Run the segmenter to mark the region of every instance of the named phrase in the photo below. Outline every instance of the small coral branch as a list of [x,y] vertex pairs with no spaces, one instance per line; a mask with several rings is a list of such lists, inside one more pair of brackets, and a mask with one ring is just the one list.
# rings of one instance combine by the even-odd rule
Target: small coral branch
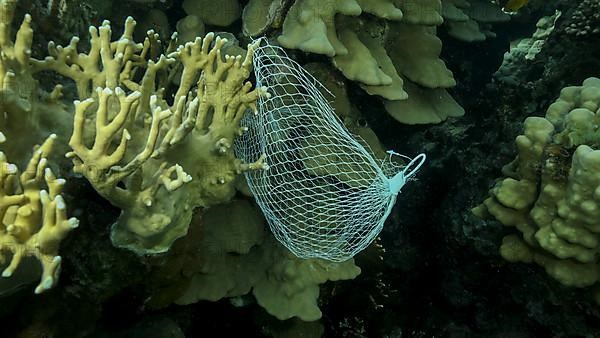
[[8,255],[12,255],[8,265],[2,273],[2,277],[10,277],[19,266],[24,258],[30,256],[39,260],[42,266],[42,275],[41,280],[34,293],[41,293],[51,288],[57,283],[62,258],[58,254],[59,244],[71,230],[77,227],[79,223],[76,218],[68,218],[66,204],[61,194],[65,183],[64,179],[58,179],[47,165],[46,158],[51,151],[56,135],[52,134],[41,146],[36,149],[25,170],[19,176],[19,171],[16,165],[9,163],[4,153],[0,152],[0,216],[2,220],[0,226],[0,263],[8,261]]
[[[143,164],[149,159],[156,147],[161,123],[172,114],[169,110],[161,110],[158,106],[153,110],[150,124],[145,143],[141,150],[134,156],[129,155],[130,160],[126,161],[127,154],[130,149],[131,134],[125,127],[138,106],[142,93],[135,91],[128,95],[118,86],[114,91],[108,88],[97,88],[97,99],[89,98],[83,101],[75,101],[74,129],[69,144],[73,150],[66,155],[73,160],[75,172],[83,174],[92,184],[100,194],[119,207],[127,206],[133,198],[134,192],[117,186],[124,179],[140,169]],[[90,110],[94,110],[95,122],[94,139],[93,144],[90,149],[85,143],[85,134],[93,134],[86,130],[86,116]],[[112,120],[108,117],[112,115]]]
[[48,46],[49,56],[42,60],[31,60],[35,70],[39,71],[46,70],[52,70],[75,81],[80,98],[86,98],[92,95],[95,88],[104,87],[115,89],[128,73],[124,71],[129,63],[143,63],[144,61],[140,54],[144,49],[144,44],[134,43],[133,34],[135,23],[134,18],[128,17],[125,23],[124,33],[117,41],[111,41],[112,32],[109,21],[104,21],[100,27],[91,26],[89,30],[91,47],[87,54],[78,51],[79,37],[73,37],[67,46],[57,46],[54,42],[50,42]]
[[[252,66],[252,59],[255,51],[258,46],[258,41],[249,45],[245,57],[239,56],[221,55],[221,48],[228,41],[217,36],[215,40],[213,35],[209,33],[202,41],[202,49],[198,48],[199,42],[189,43],[179,51],[184,67],[184,75],[190,66],[187,64],[203,64],[202,72],[197,83],[198,96],[200,103],[196,119],[196,129],[202,130],[207,129],[219,130],[223,128],[231,129],[231,126],[238,126],[243,114],[250,109],[254,110],[257,98],[265,93],[263,89],[252,90],[252,84],[244,81],[249,77]],[[207,54],[205,46],[210,44],[214,38],[214,46]],[[192,59],[196,62],[192,63],[188,59]]]

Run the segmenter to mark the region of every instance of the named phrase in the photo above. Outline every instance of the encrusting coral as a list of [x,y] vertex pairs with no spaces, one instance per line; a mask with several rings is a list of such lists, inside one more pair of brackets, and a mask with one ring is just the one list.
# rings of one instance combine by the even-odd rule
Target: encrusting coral
[[444,25],[447,29],[450,36],[466,42],[481,41],[491,37],[495,37],[495,33],[491,32],[491,24],[499,22],[504,22],[510,20],[510,15],[504,13],[500,7],[490,1],[484,0],[442,0],[442,14],[444,21]]
[[528,117],[524,123],[524,133],[516,138],[518,157],[502,169],[506,177],[499,181],[490,191],[490,197],[473,211],[480,217],[492,217],[507,226],[516,227],[517,233],[505,237],[500,250],[503,257],[510,262],[534,262],[544,267],[547,273],[565,285],[579,287],[593,286],[600,280],[600,264],[597,253],[600,246],[600,148],[600,78],[589,78],[580,86],[565,87],[558,98],[548,109],[545,117]]
[[518,73],[515,70],[523,59],[530,61],[535,60],[537,55],[541,52],[547,40],[554,30],[557,22],[563,13],[557,10],[553,15],[540,18],[536,25],[537,28],[530,38],[525,38],[521,40],[512,47],[504,55],[502,64],[497,71],[495,76],[503,81],[515,83],[519,81]]
[[201,215],[197,214],[192,221],[190,232],[191,238],[183,238],[175,244],[174,251],[164,258],[163,267],[157,271],[162,281],[148,301],[150,306],[161,306],[173,302],[184,305],[194,303],[203,300],[216,301],[223,298],[235,299],[251,292],[258,304],[264,308],[267,312],[281,320],[297,317],[305,321],[318,320],[321,316],[318,301],[320,289],[319,285],[328,281],[353,279],[361,272],[352,259],[339,264],[318,259],[301,259],[296,257],[279,244],[268,232],[265,221],[257,207],[244,200],[234,201],[211,208]]
[[218,26],[228,26],[241,16],[241,11],[238,0],[184,0],[182,6],[185,12],[189,15],[196,15],[203,23]]
[[[21,173],[16,165],[9,162],[4,153],[0,152],[0,220],[0,263],[4,264],[7,260],[7,254],[13,255],[9,263],[2,273],[2,277],[11,277],[24,258],[30,256],[34,257],[41,263],[42,269],[41,281],[35,289],[35,293],[41,293],[53,287],[57,283],[62,258],[57,254],[60,243],[71,230],[77,227],[79,223],[76,218],[67,218],[66,204],[61,194],[66,180],[57,178],[51,169],[47,167],[47,159],[57,135],[51,134],[43,144],[35,149],[33,154],[25,169]],[[0,133],[0,140],[5,141],[4,135]]]

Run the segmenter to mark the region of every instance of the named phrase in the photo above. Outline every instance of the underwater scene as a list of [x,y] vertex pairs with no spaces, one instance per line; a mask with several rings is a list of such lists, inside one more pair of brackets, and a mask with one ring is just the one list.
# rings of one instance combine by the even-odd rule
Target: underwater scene
[[600,337],[600,0],[0,0],[0,338],[175,338],[214,337],[337,338]]

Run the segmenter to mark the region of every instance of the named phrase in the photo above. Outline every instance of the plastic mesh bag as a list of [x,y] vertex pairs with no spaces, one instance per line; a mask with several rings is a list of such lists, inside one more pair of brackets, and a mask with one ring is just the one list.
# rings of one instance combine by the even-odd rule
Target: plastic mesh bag
[[[301,258],[320,258],[339,262],[350,258],[370,244],[379,233],[394,204],[398,193],[408,178],[416,172],[426,159],[424,154],[415,157],[403,168],[376,160],[368,148],[362,145],[347,130],[339,120],[319,89],[324,87],[298,64],[287,56],[281,48],[268,44],[264,38],[254,55],[254,69],[257,87],[265,87],[268,94],[258,100],[257,113],[247,113],[241,122],[245,131],[235,142],[236,155],[247,163],[253,163],[264,155],[265,169],[245,172],[247,182],[266,218],[275,237],[294,254]],[[391,157],[397,153],[389,152]]]

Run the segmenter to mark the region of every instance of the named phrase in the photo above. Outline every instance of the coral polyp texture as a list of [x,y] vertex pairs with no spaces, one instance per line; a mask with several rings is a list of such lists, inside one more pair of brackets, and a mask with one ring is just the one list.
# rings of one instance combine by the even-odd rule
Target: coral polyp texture
[[494,218],[507,226],[515,227],[516,233],[505,237],[501,247],[501,254],[507,261],[516,262],[535,263],[544,267],[547,273],[564,285],[579,287],[594,286],[600,279],[600,262],[597,254],[600,242],[600,78],[589,78],[580,86],[565,87],[558,98],[548,109],[545,117],[528,117],[524,123],[524,133],[516,138],[518,157],[502,169],[506,178],[500,180],[490,191],[490,197],[474,210],[477,216]]
[[598,1],[590,0],[585,0],[578,3],[577,6],[572,14],[573,19],[572,23],[564,30],[567,34],[575,36],[598,35],[600,34],[600,29],[599,25],[600,21],[600,4]]
[[[57,178],[48,165],[47,158],[50,154],[57,135],[51,134],[42,145],[35,148],[32,156],[24,170],[20,171],[16,164],[10,163],[5,154],[0,151],[0,220],[0,263],[9,263],[2,273],[2,277],[11,277],[26,257],[34,257],[41,263],[42,269],[41,281],[35,289],[35,293],[41,293],[51,288],[57,283],[62,259],[58,252],[59,244],[71,230],[77,227],[79,223],[76,218],[68,218],[66,205],[61,193],[65,184],[65,180]],[[0,139],[4,142],[5,136],[0,133]]]

